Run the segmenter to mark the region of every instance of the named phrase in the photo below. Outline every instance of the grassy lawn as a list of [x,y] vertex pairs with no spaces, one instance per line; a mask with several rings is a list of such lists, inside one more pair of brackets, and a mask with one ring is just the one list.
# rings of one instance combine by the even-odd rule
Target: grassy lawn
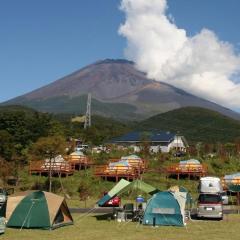
[[105,239],[124,240],[158,240],[162,239],[167,240],[181,239],[188,240],[209,239],[213,240],[226,239],[239,239],[240,233],[239,223],[240,221],[240,215],[229,215],[222,221],[195,221],[189,221],[186,227],[157,227],[155,228],[141,225],[132,222],[128,223],[119,223],[115,221],[102,220],[98,220],[95,215],[86,216],[74,214],[75,224],[72,226],[67,226],[52,231],[44,230],[28,230],[24,229],[21,231],[18,229],[6,229],[5,234],[1,235],[1,239],[19,240],[22,239],[26,240],[30,239],[39,240],[57,239],[59,240],[63,239],[76,240],[74,239],[101,240]]

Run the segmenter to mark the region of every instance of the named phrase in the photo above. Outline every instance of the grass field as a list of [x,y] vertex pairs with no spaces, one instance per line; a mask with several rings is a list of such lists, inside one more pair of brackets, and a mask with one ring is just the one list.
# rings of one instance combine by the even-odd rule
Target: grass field
[[80,215],[74,214],[75,224],[72,226],[67,226],[52,231],[44,230],[28,230],[24,229],[21,231],[18,229],[11,229],[7,228],[5,234],[0,236],[1,239],[18,240],[24,239],[25,240],[41,240],[55,239],[62,240],[73,240],[77,239],[96,240],[110,239],[117,240],[168,240],[180,239],[189,240],[212,239],[210,240],[230,239],[232,240],[239,239],[240,233],[239,223],[240,221],[240,215],[227,215],[223,221],[205,221],[199,220],[189,221],[186,227],[152,227],[140,225],[134,222],[126,223],[119,223],[115,221],[101,220],[97,219],[96,215],[94,215],[83,217],[85,215]]

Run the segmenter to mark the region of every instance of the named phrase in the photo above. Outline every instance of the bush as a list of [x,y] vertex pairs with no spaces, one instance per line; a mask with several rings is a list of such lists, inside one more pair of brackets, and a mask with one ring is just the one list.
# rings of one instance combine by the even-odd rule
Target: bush
[[[56,179],[52,178],[52,192],[55,193],[59,192],[61,189],[61,184],[59,180],[60,179]],[[43,186],[46,191],[50,190],[49,189],[49,179],[47,178]]]
[[89,192],[90,186],[84,182],[80,182],[78,189],[78,193],[79,193],[80,200],[86,200],[89,195]]

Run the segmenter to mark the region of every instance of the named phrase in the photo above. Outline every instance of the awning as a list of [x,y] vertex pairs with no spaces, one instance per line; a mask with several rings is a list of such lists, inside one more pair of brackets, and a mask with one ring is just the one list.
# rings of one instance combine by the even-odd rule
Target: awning
[[113,198],[114,196],[119,195],[125,192],[130,189],[138,189],[142,191],[151,195],[159,191],[159,190],[144,182],[140,180],[136,180],[132,182],[126,181],[128,180],[121,179],[109,192],[100,199],[97,203],[99,206],[103,206],[106,202]]

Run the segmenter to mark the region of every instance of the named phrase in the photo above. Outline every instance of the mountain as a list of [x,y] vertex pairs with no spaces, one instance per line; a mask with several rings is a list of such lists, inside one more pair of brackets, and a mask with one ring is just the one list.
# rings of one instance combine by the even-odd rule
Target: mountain
[[202,108],[196,107],[187,107],[183,108],[174,110],[154,116],[137,124],[136,128],[139,130],[162,130],[175,132],[184,135],[188,141],[193,142],[198,142],[198,141],[206,143],[227,142],[233,142],[235,139],[240,138],[240,121],[227,117],[217,112],[210,110]]
[[86,94],[92,93],[92,113],[120,119],[144,119],[150,116],[187,106],[196,106],[214,110],[232,118],[240,119],[240,114],[211,102],[195,96],[184,91],[162,82],[158,82],[147,78],[145,73],[139,71],[134,68],[134,63],[126,60],[118,60],[106,59],[87,66],[71,74],[45,86],[26,94],[8,101],[2,104],[18,104],[31,107],[41,111],[60,113],[84,113],[86,109]]

